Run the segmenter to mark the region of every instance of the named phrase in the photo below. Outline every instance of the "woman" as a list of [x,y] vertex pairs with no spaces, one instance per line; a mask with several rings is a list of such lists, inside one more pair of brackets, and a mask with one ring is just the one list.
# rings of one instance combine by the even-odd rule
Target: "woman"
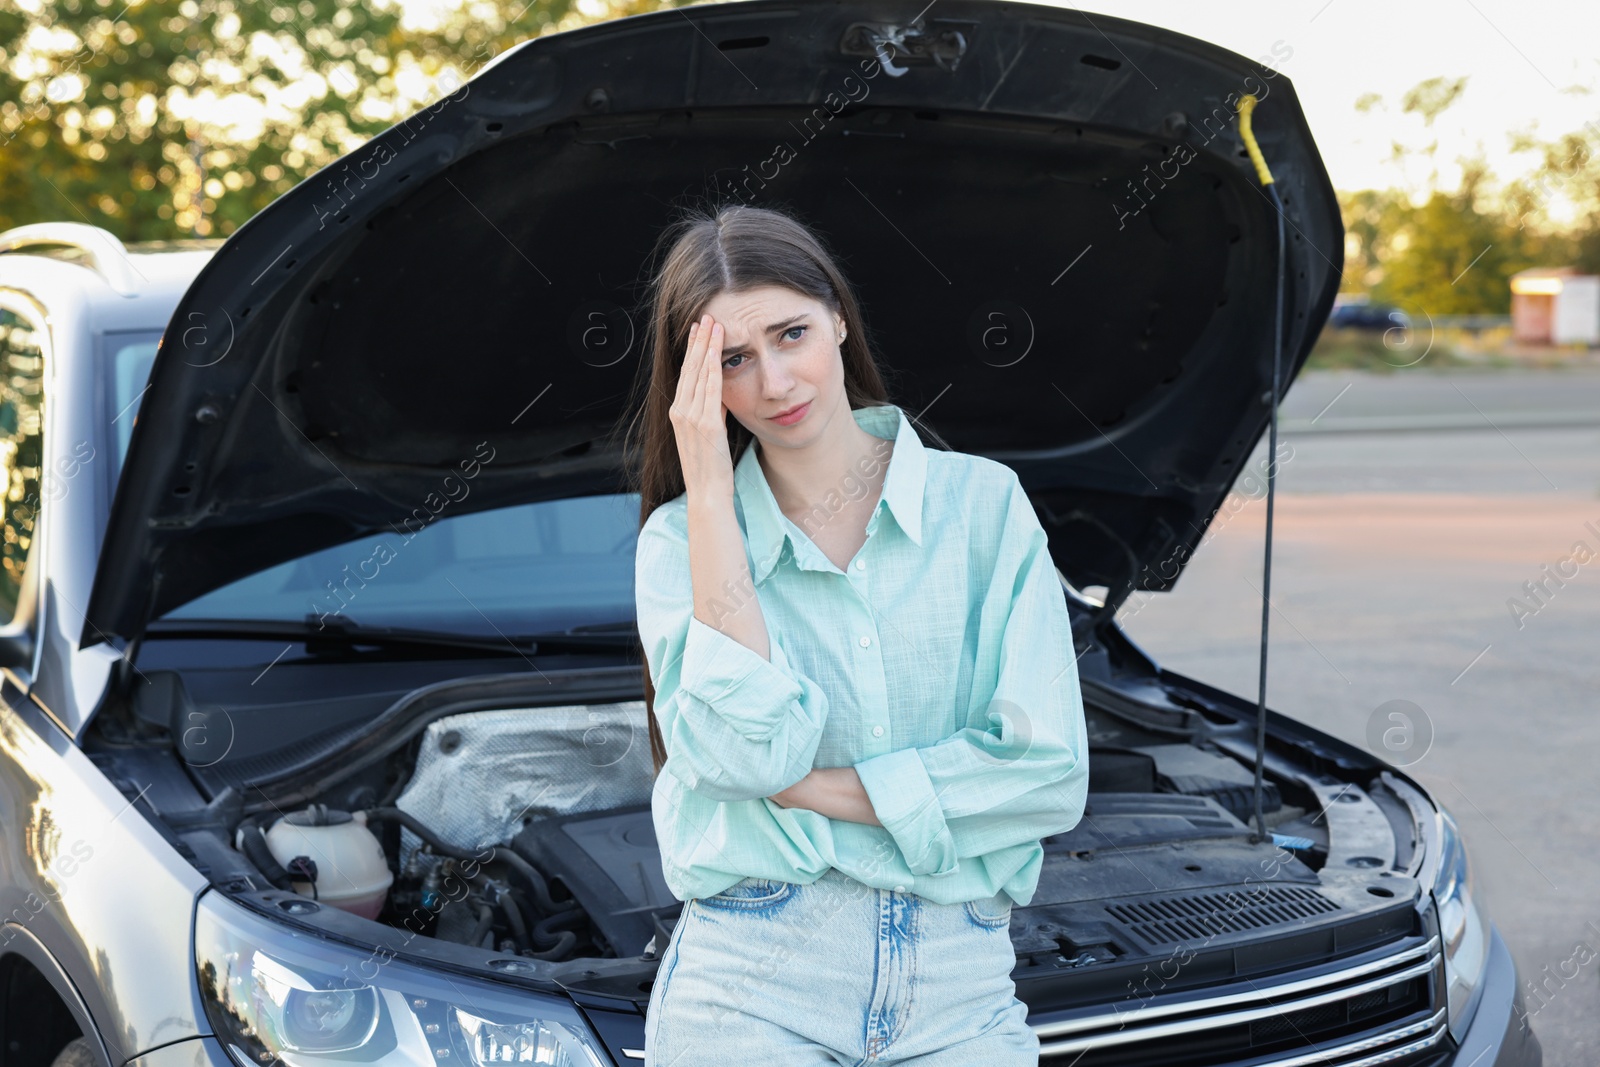
[[1011,906],[1031,901],[1043,858],[1040,838],[1072,828],[1081,816],[1088,778],[1083,713],[1065,596],[1034,510],[1009,466],[970,454],[926,448],[903,411],[887,401],[854,294],[817,236],[780,211],[735,206],[669,227],[653,292],[653,355],[643,419],[636,591],[656,778],[651,803],[665,879],[685,907],[663,951],[646,1018],[646,1065],[897,1063],[923,1067],[1036,1064],[1039,1046],[1012,980]]

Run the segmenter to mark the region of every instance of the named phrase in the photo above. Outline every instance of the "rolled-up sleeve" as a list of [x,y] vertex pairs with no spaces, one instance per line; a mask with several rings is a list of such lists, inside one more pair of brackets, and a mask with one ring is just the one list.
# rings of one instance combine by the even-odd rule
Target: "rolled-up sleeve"
[[880,821],[893,837],[913,875],[945,875],[957,871],[960,860],[1027,843],[1073,828],[1082,818],[1087,793],[1088,761],[1082,696],[1065,593],[1046,545],[1047,536],[1014,473],[1005,524],[991,584],[981,607],[980,648],[999,648],[978,665],[993,681],[989,700],[971,709],[966,727],[935,745],[894,750],[854,765]]
[[695,616],[686,531],[657,508],[641,528],[636,556],[635,591],[638,629],[655,691],[654,709],[668,756],[663,769],[700,794],[722,801],[752,800],[772,795],[802,779],[811,769],[828,715],[827,696],[813,680],[793,669],[778,637],[769,630],[770,660]]

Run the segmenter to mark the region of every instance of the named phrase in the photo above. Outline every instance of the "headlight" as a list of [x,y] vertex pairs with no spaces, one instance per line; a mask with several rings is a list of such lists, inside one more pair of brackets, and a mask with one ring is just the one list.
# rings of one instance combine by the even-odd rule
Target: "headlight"
[[1474,885],[1463,842],[1454,818],[1440,805],[1440,859],[1433,890],[1444,948],[1449,1026],[1458,1041],[1462,1039],[1481,995],[1489,941],[1487,920],[1475,899]]
[[611,1062],[571,1002],[447,975],[405,963],[380,950],[365,954],[334,941],[323,941],[283,924],[273,923],[211,891],[199,900],[195,929],[196,959],[201,1000],[214,1032],[240,1067],[327,1067],[425,1064],[437,1067],[485,1067],[505,1063],[532,1063],[566,1067],[604,1067]]

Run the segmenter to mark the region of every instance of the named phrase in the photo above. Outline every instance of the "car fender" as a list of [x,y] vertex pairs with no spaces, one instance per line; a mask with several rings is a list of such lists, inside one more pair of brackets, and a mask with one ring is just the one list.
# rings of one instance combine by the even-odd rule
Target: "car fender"
[[[198,1001],[192,947],[194,903],[208,881],[135,806],[135,797],[126,795],[8,677],[0,690],[0,825],[7,828],[0,840],[0,932],[11,935],[1,952],[26,943],[38,944],[78,991],[113,1065],[119,1065],[149,1049],[210,1032]],[[136,795],[153,783],[126,783]]]
[[81,1032],[89,1037],[104,1067],[117,1067],[117,1063],[112,1060],[99,1029],[77,988],[60,964],[41,941],[22,924],[8,920],[0,924],[0,960],[16,957],[25,960],[43,976],[72,1015]]

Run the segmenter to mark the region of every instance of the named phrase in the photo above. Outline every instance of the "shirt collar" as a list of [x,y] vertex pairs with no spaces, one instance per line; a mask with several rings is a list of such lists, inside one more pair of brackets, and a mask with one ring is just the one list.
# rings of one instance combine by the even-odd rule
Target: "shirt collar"
[[[752,439],[735,467],[736,495],[744,520],[754,580],[763,581],[782,558],[792,554],[801,568],[821,570],[835,569],[803,532],[779,508],[757,457],[758,442]],[[895,441],[881,497],[866,527],[869,537],[877,527],[880,514],[887,508],[904,533],[916,544],[922,545],[921,523],[927,461],[926,450],[909,419],[896,404],[881,404],[851,410],[858,426],[877,437]],[[843,499],[845,487],[833,496]]]

